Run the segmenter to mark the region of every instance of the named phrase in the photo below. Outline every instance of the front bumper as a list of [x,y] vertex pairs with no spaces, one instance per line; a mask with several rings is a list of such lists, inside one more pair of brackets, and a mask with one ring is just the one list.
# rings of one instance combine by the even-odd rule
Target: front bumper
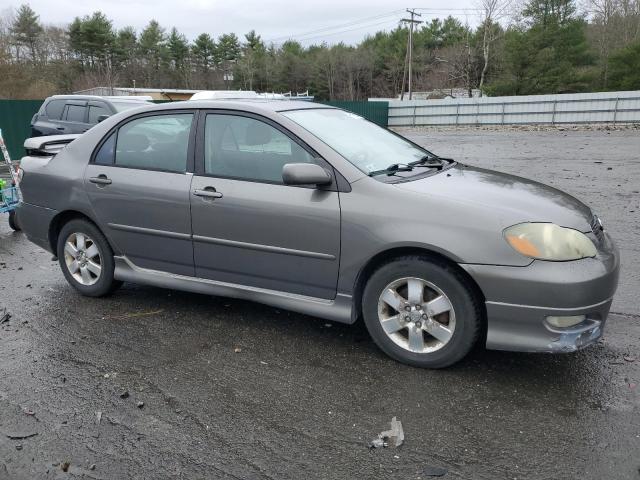
[[[487,336],[486,347],[490,349],[532,352],[572,352],[591,344],[601,337],[617,285],[620,267],[618,251],[606,232],[598,246],[597,257],[568,262],[533,261],[528,267],[515,267],[488,265],[461,265],[478,284],[485,296],[487,315]],[[573,327],[563,328],[552,327],[545,319],[549,316],[570,316],[585,315],[586,319]]]

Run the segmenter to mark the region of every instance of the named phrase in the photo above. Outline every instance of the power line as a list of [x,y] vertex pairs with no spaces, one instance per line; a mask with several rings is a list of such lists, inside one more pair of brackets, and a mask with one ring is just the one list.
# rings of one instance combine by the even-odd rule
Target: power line
[[[265,43],[270,43],[281,44],[289,40],[296,40],[304,42],[322,37],[327,37],[341,34],[349,32],[397,22],[389,18],[400,14],[404,10],[394,10],[388,12],[358,19],[350,22],[337,25],[329,26],[305,32],[294,34],[275,37],[265,40]],[[448,13],[451,16],[473,16],[480,15],[481,9],[467,8],[425,8],[413,8],[412,10],[416,16],[421,16],[415,10],[423,11],[427,15],[435,15]],[[370,23],[383,18],[384,20],[374,23]]]
[[369,28],[382,25],[393,25],[397,24],[397,20],[395,19],[392,20],[388,19],[383,21],[372,24],[363,25],[356,27],[334,32],[316,35],[300,39],[298,38],[290,38],[293,40],[298,40],[307,41],[322,37],[322,38],[341,34],[363,29],[364,28]]
[[275,42],[281,40],[286,40],[292,38],[298,38],[319,33],[353,26],[370,21],[399,14],[403,10],[396,10],[388,12],[358,19],[347,23],[330,26],[300,33],[276,37],[266,40],[266,42]]
[[447,12],[460,11],[464,12],[465,11],[483,11],[483,9],[479,8],[416,8],[412,10],[429,11],[443,11]]

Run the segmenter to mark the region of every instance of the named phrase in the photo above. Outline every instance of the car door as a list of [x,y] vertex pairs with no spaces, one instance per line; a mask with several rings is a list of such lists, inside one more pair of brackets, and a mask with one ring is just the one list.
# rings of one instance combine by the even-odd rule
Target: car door
[[85,187],[100,225],[119,251],[138,267],[190,276],[194,275],[189,196],[192,173],[194,140],[194,111],[180,111],[154,112],[137,115],[109,133],[101,142],[85,171]]
[[282,166],[288,163],[311,162],[319,163],[333,173],[331,167],[280,126],[263,118],[249,114],[220,111],[202,112],[199,122],[195,172],[191,190],[192,227],[196,276],[218,281],[327,299],[335,298],[340,254],[340,212],[338,192],[335,185],[320,189],[313,186],[287,186],[282,183]]

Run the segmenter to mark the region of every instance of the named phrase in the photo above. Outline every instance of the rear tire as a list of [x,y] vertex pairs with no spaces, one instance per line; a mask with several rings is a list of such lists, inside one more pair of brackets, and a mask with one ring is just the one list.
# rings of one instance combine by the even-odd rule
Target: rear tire
[[18,222],[17,213],[14,209],[9,212],[9,227],[15,231],[21,231],[21,228]]
[[92,223],[81,219],[74,219],[65,224],[58,235],[57,250],[57,256],[64,275],[69,284],[83,295],[94,297],[108,296],[121,286],[123,282],[114,279],[114,272],[115,264],[112,250],[102,232]]
[[425,368],[444,368],[457,362],[467,355],[477,341],[482,318],[481,304],[468,280],[455,268],[444,261],[426,256],[407,256],[398,258],[379,267],[368,280],[363,293],[362,310],[365,323],[371,336],[380,349],[393,358],[405,364]]

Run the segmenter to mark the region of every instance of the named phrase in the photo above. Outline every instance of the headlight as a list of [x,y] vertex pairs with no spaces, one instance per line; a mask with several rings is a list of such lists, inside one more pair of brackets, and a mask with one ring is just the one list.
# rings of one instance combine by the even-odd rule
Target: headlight
[[576,260],[588,257],[594,257],[597,253],[595,245],[586,235],[576,230],[559,226],[551,223],[521,223],[505,229],[504,234],[506,240],[516,251],[530,258],[555,261],[563,261]]

